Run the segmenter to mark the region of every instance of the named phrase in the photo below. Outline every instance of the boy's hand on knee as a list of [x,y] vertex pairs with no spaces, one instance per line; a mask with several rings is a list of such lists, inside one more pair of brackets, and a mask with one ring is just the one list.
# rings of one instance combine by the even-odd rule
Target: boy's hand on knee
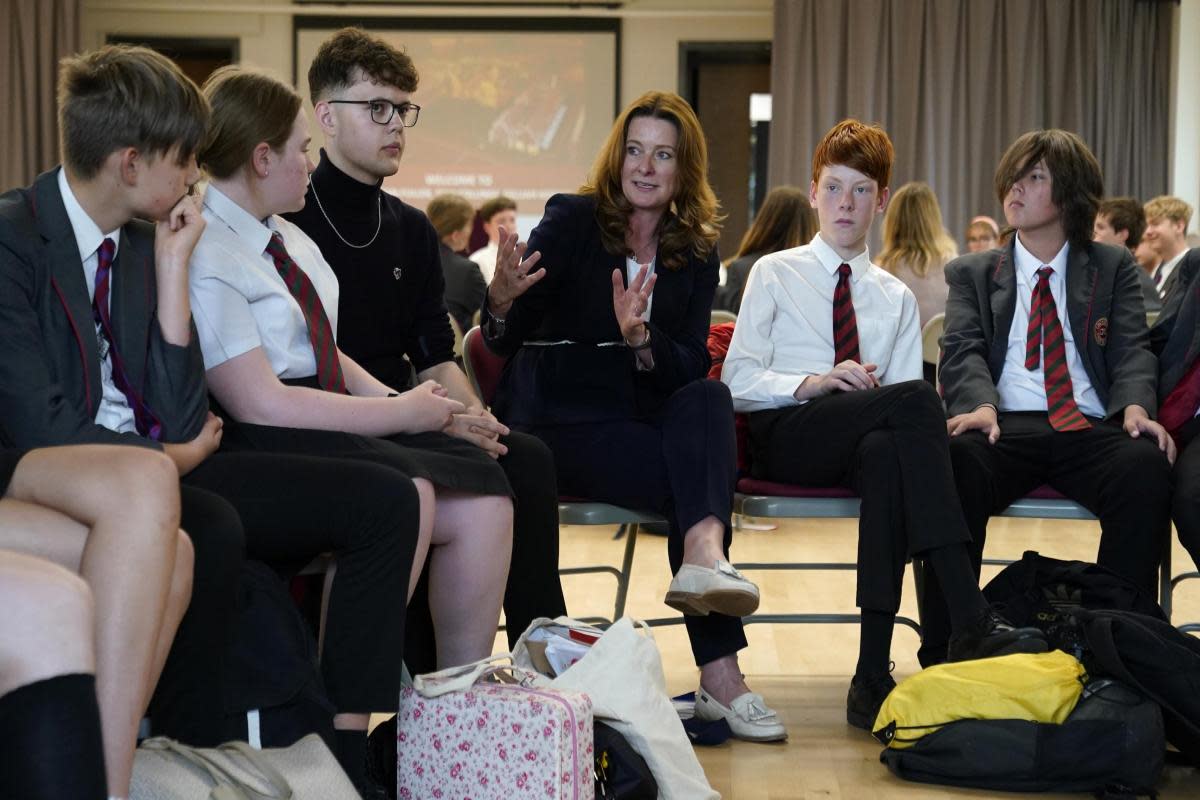
[[1124,413],[1123,428],[1131,438],[1149,437],[1155,441],[1161,451],[1165,453],[1170,464],[1174,464],[1177,452],[1174,440],[1161,424],[1151,419],[1145,409],[1138,405],[1131,405],[1126,407]]
[[954,437],[968,431],[979,430],[987,436],[989,444],[994,444],[1000,438],[1000,431],[996,409],[990,405],[982,405],[971,412],[957,415],[949,419],[947,423],[947,431],[949,436]]

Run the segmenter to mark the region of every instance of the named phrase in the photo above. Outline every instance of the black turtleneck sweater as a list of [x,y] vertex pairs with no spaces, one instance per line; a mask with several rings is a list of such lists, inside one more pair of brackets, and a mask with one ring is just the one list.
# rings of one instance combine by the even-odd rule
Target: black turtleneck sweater
[[417,372],[453,359],[453,336],[443,298],[445,287],[436,232],[424,214],[381,189],[381,182],[365,185],[336,168],[322,149],[320,163],[312,176],[303,211],[284,215],[314,240],[337,276],[340,286],[337,341],[340,349],[384,383],[399,390],[408,386],[412,372],[404,358],[406,354]]

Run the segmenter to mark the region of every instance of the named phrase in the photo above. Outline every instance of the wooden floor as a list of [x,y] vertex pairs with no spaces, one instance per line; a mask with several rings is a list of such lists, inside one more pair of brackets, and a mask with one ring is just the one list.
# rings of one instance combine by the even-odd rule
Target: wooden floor
[[[784,719],[790,736],[783,744],[734,743],[696,750],[712,785],[725,798],[744,800],[859,799],[988,797],[993,793],[908,784],[892,777],[878,759],[881,747],[865,733],[845,724],[844,703],[857,652],[857,627],[853,625],[749,625],[749,648],[742,653],[741,666],[749,682]],[[774,532],[737,532],[733,547],[734,561],[854,560],[857,520],[784,521]],[[1097,523],[995,519],[989,529],[988,556],[1017,557],[1027,548],[1063,558],[1094,559],[1098,533]],[[751,577],[761,586],[763,612],[813,611],[854,612],[853,573],[799,573],[765,572]],[[628,613],[643,618],[668,616],[671,612],[661,601],[669,582],[665,538],[643,534],[638,541]],[[619,564],[624,542],[612,541],[612,528],[569,527],[563,533],[562,566],[603,562]],[[695,689],[698,677],[682,625],[654,630],[672,695]],[[612,613],[613,579],[605,575],[564,578],[568,607],[574,616]],[[1200,771],[1175,767],[1169,769],[1159,789],[1163,798],[1200,798]],[[917,636],[909,629],[898,625],[892,648],[898,680],[917,671]],[[1175,593],[1175,622],[1200,621],[1200,582],[1184,582]],[[1185,552],[1175,543],[1173,560],[1175,573],[1195,569]],[[916,617],[914,594],[908,577],[903,613]],[[497,639],[497,650],[507,649],[501,637]],[[1042,797],[1082,797],[1078,795],[1038,795]],[[985,568],[985,580],[995,569]]]

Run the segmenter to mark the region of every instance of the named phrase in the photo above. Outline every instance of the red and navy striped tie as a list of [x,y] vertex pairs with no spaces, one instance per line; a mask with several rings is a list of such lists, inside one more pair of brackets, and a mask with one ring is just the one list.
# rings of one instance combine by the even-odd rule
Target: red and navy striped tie
[[1073,388],[1067,364],[1064,335],[1048,280],[1054,269],[1047,266],[1037,270],[1038,280],[1033,290],[1030,310],[1025,365],[1028,370],[1037,370],[1040,355],[1042,361],[1048,416],[1051,426],[1058,431],[1078,431],[1090,429],[1091,425],[1080,411],[1073,397]]
[[116,345],[116,339],[110,316],[110,295],[111,273],[116,246],[112,238],[105,238],[97,251],[98,260],[94,286],[93,307],[93,317],[108,345],[107,354],[111,361],[113,385],[124,395],[134,415],[135,427],[138,433],[159,442],[162,436],[162,425],[130,380]]
[[844,263],[839,266],[839,279],[833,296],[833,337],[835,348],[834,365],[850,360],[861,363],[856,318],[851,294],[850,279],[852,270],[849,264]]
[[322,303],[312,282],[288,254],[280,234],[274,231],[265,251],[271,256],[277,270],[292,296],[297,300],[306,321],[310,340],[315,355],[318,381],[323,390],[348,394],[331,326]]

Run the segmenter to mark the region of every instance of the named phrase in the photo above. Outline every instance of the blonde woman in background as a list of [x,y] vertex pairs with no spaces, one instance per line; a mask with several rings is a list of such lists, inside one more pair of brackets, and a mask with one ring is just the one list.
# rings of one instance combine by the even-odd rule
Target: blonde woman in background
[[[906,284],[917,299],[920,323],[923,329],[930,318],[945,312],[948,289],[944,274],[945,264],[958,255],[955,242],[944,227],[939,205],[932,188],[922,182],[911,182],[902,186],[892,195],[885,214],[883,228],[883,250],[878,264]],[[925,361],[924,376],[931,382],[935,382],[936,366]]]
[[742,238],[738,251],[723,267],[725,279],[715,295],[714,308],[728,310],[736,314],[739,310],[744,289],[753,265],[764,255],[809,243],[817,231],[815,215],[809,203],[806,190],[793,186],[780,186],[769,192],[750,227]]
[[938,202],[931,188],[923,182],[909,182],[893,193],[884,218],[883,237],[883,250],[878,264],[905,283],[913,291],[918,303],[920,323],[923,327],[930,318],[944,312],[948,290],[943,271],[946,263],[958,255],[955,243],[944,227]]

